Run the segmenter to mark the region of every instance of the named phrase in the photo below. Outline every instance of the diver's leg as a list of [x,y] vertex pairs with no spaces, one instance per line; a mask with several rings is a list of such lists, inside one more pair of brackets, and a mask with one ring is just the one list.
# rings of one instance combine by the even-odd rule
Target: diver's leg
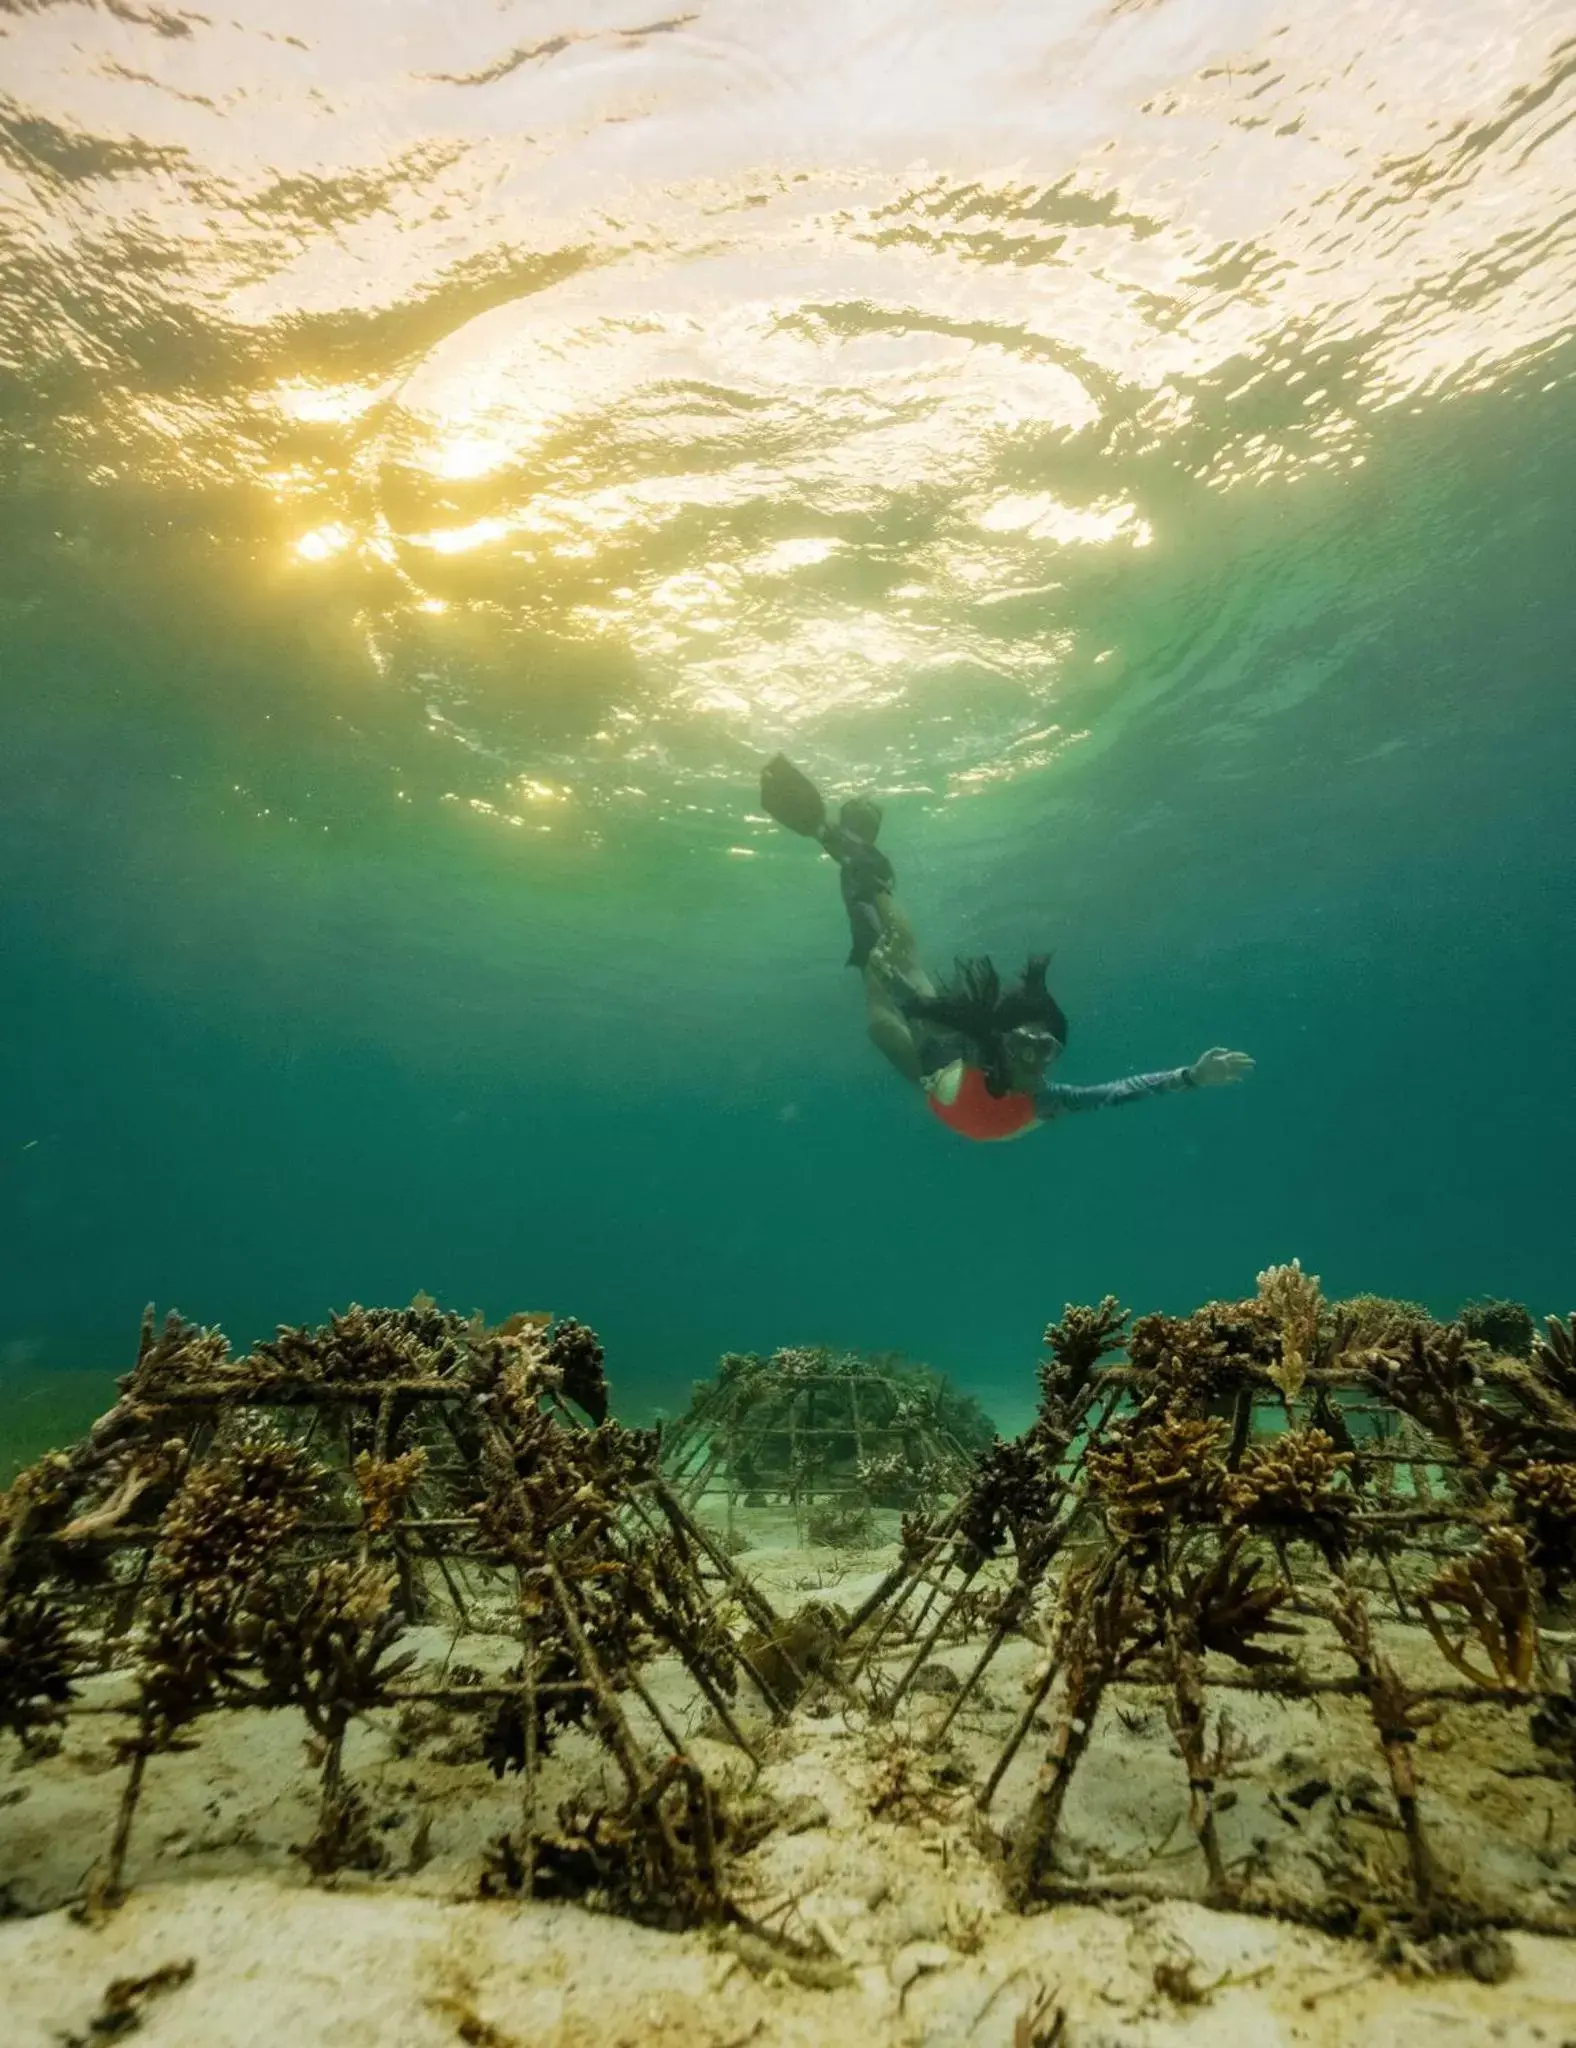
[[874,994],[872,984],[867,981],[868,1013],[867,1032],[871,1041],[887,1060],[908,1081],[918,1086],[922,1076],[919,1052],[907,1020],[883,995],[880,999]]
[[802,836],[815,838],[836,862],[852,941],[847,963],[861,968],[866,990],[868,1035],[884,1056],[908,1081],[918,1083],[922,1077],[921,1053],[901,1003],[903,990],[931,994],[934,987],[918,966],[915,933],[892,894],[896,879],[891,863],[876,845],[882,820],[880,807],[867,799],[854,797],[842,805],[837,823],[828,821],[824,802],[812,783],[779,754],[762,770],[761,803],[770,816]]
[[868,1036],[883,1056],[905,1079],[917,1085],[922,1077],[922,1059],[910,1024],[898,1002],[898,982],[920,994],[933,994],[933,984],[917,963],[917,940],[908,918],[891,895],[883,892],[876,900],[883,935],[864,965]]
[[917,937],[908,916],[892,894],[883,892],[876,901],[881,923],[881,937],[877,950],[880,958],[872,961],[878,975],[887,982],[898,976],[920,995],[934,994],[934,985],[919,965]]

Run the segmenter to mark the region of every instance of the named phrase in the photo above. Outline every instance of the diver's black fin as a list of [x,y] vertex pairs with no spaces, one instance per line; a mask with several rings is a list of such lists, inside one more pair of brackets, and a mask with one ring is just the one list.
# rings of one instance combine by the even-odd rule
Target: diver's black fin
[[813,838],[819,837],[826,825],[826,809],[821,795],[805,775],[779,753],[766,764],[761,773],[761,800],[763,808],[775,820],[796,833]]

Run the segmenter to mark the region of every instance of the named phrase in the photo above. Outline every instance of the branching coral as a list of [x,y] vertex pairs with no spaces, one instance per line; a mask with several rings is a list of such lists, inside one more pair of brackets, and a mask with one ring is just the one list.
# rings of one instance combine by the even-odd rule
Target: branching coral
[[1543,1334],[1537,1338],[1532,1348],[1532,1361],[1534,1368],[1547,1385],[1567,1400],[1576,1401],[1576,1314],[1563,1321],[1554,1316],[1547,1317]]
[[[560,1629],[555,1633],[538,1626],[533,1628],[532,1688],[535,1705],[535,1736],[529,1734],[523,1693],[512,1689],[521,1685],[525,1675],[523,1660],[510,1667],[504,1677],[512,1690],[491,1708],[482,1727],[481,1750],[495,1777],[526,1771],[532,1759],[548,1756],[563,1728],[584,1723],[594,1707],[594,1694],[581,1677],[572,1651]],[[622,1646],[602,1641],[598,1647],[611,1658]],[[541,1609],[533,1606],[532,1624],[540,1623]]]
[[1141,1418],[1151,1421],[1168,1412],[1204,1415],[1213,1403],[1248,1393],[1280,1355],[1275,1319],[1261,1301],[1254,1299],[1240,1302],[1211,1302],[1185,1318],[1155,1313],[1135,1320],[1128,1341],[1128,1354],[1142,1388]]
[[556,1375],[558,1389],[598,1426],[607,1419],[609,1398],[604,1369],[605,1352],[593,1329],[573,1319],[565,1319],[554,1326],[544,1348],[545,1365]]
[[1494,1352],[1525,1360],[1531,1355],[1536,1335],[1536,1328],[1532,1315],[1524,1304],[1506,1299],[1485,1298],[1465,1303],[1456,1319],[1470,1338],[1487,1344]]
[[490,1327],[477,1315],[463,1327],[466,1378],[480,1391],[490,1390],[507,1377],[528,1382],[533,1398],[559,1397],[569,1400],[598,1426],[608,1418],[609,1394],[604,1368],[605,1352],[595,1331],[571,1318],[554,1324],[549,1314],[521,1311]]
[[354,1462],[353,1477],[363,1510],[364,1526],[370,1534],[385,1535],[393,1526],[425,1472],[428,1461],[427,1452],[420,1446],[391,1459],[379,1459],[367,1451],[360,1452]]
[[655,1641],[683,1659],[712,1704],[720,1711],[723,1697],[732,1698],[737,1690],[740,1662],[723,1608],[701,1588],[690,1553],[676,1539],[669,1541],[652,1540],[628,1545],[624,1583],[627,1599]]
[[1433,1330],[1438,1327],[1429,1311],[1419,1303],[1361,1292],[1334,1304],[1334,1312],[1345,1334],[1346,1346],[1356,1351],[1402,1347],[1408,1342],[1413,1329]]
[[187,1457],[187,1446],[179,1441],[131,1448],[122,1458],[112,1486],[98,1504],[80,1513],[59,1532],[63,1544],[86,1544],[116,1531],[144,1502],[146,1495],[165,1492],[181,1476]]
[[773,1695],[787,1704],[797,1700],[809,1682],[834,1672],[848,1618],[845,1612],[827,1601],[811,1600],[768,1630],[757,1630],[742,1643],[745,1656],[760,1673]]
[[1540,1576],[1546,1596],[1557,1601],[1576,1576],[1576,1462],[1533,1461],[1509,1478],[1518,1522],[1527,1537],[1530,1560]]
[[1049,1438],[1036,1426],[1024,1438],[996,1443],[977,1463],[974,1480],[959,1507],[955,1527],[960,1544],[970,1560],[996,1556],[1010,1534],[1020,1576],[1037,1575],[1040,1565],[1050,1556],[1058,1540],[1060,1511],[1067,1497],[1068,1485],[1058,1466],[1063,1442]]
[[1277,1618],[1277,1611],[1290,1596],[1290,1588],[1275,1584],[1257,1585],[1258,1561],[1241,1561],[1241,1538],[1229,1542],[1206,1569],[1166,1580],[1164,1638],[1171,1683],[1168,1718],[1189,1778],[1189,1818],[1206,1861],[1211,1901],[1223,1903],[1229,1888],[1216,1832],[1215,1785],[1229,1751],[1229,1733],[1223,1726],[1213,1756],[1206,1742],[1205,1653],[1213,1649],[1252,1669],[1284,1662],[1283,1654],[1265,1647],[1259,1637],[1296,1632]]
[[414,1651],[387,1658],[404,1627],[392,1604],[394,1576],[376,1567],[336,1561],[295,1572],[270,1574],[252,1583],[245,1600],[242,1642],[259,1675],[261,1704],[299,1707],[314,1731],[329,1742],[340,1736],[351,1718],[378,1705],[391,1680],[415,1661]]
[[[608,1881],[681,1918],[722,1908],[715,1867],[716,1815],[672,1709],[646,1679],[652,1657],[672,1650],[731,1740],[755,1756],[731,1706],[744,1676],[757,1679],[774,1714],[784,1706],[738,1640],[743,1612],[766,1638],[790,1692],[806,1676],[766,1604],[660,1480],[657,1435],[609,1422],[601,1342],[582,1324],[525,1313],[495,1326],[445,1313],[423,1295],[402,1311],[352,1308],[317,1329],[285,1329],[246,1359],[232,1359],[220,1333],[148,1315],[120,1403],[70,1452],[41,1462],[0,1500],[0,1726],[37,1741],[69,1701],[78,1645],[39,1585],[76,1584],[94,1563],[108,1589],[83,1604],[132,1666],[136,1728],[118,1747],[130,1764],[109,1857],[90,1887],[90,1907],[117,1900],[149,1756],[187,1745],[197,1717],[217,1706],[297,1707],[324,1748],[318,1829],[302,1853],[314,1873],[380,1864],[383,1844],[364,1801],[343,1775],[343,1742],[352,1717],[404,1699],[398,1683],[414,1659],[398,1642],[427,1556],[465,1618],[454,1566],[513,1577],[523,1655],[486,1731],[490,1760],[527,1776],[520,1869],[564,1870],[593,1840]],[[568,1724],[585,1727],[616,1761],[628,1798],[579,1830],[577,1851],[537,1827],[537,1763]],[[937,1409],[932,1381],[911,1373],[894,1396],[892,1441],[913,1477],[912,1447]],[[628,1850],[640,1881],[617,1879],[612,1845]],[[437,1516],[410,1513],[418,1487],[443,1504]],[[664,1764],[652,1758],[648,1719],[659,1731]],[[258,1418],[287,1411],[289,1436]]]
[[235,1634],[243,1595],[292,1535],[317,1492],[320,1477],[300,1448],[276,1436],[258,1434],[240,1438],[226,1452],[193,1469],[164,1515],[152,1562],[153,1608],[145,1639],[139,1683],[145,1724],[139,1742],[162,1746],[234,1682],[243,1654]]
[[[566,1573],[540,1569],[522,1574],[521,1623],[528,1647],[530,1684],[497,1702],[483,1730],[483,1749],[494,1774],[532,1771],[535,1760],[551,1753],[564,1729],[592,1727],[616,1749],[625,1739],[614,1696],[641,1683],[639,1673],[664,1641],[690,1662],[712,1702],[726,1720],[725,1695],[731,1695],[735,1682],[726,1647],[717,1644],[715,1619],[676,1605],[649,1560],[616,1558],[599,1545]],[[509,1674],[512,1684],[526,1680],[525,1658]]]
[[1091,1489],[1114,1536],[1138,1550],[1155,1543],[1172,1524],[1186,1525],[1208,1519],[1217,1514],[1227,1473],[1219,1454],[1225,1440],[1225,1426],[1215,1421],[1171,1415],[1151,1428],[1133,1420],[1112,1431],[1105,1448],[1089,1451],[1086,1462]]
[[58,1541],[46,1543],[45,1538],[56,1538],[81,1493],[81,1484],[68,1456],[52,1452],[23,1471],[0,1497],[0,1600],[12,1597],[38,1582],[53,1565],[57,1570],[66,1562],[67,1550]]
[[404,1626],[392,1606],[395,1577],[371,1566],[333,1562],[298,1573],[275,1573],[255,1580],[247,1590],[239,1635],[261,1678],[260,1704],[298,1707],[326,1747],[317,1831],[301,1853],[309,1868],[321,1876],[342,1867],[377,1868],[383,1860],[382,1846],[371,1831],[363,1800],[343,1778],[343,1741],[350,1720],[380,1703],[392,1681],[415,1662],[415,1651],[389,1655]]
[[477,1507],[478,1534],[484,1545],[534,1568],[551,1540],[572,1548],[592,1546],[610,1530],[626,1491],[656,1475],[656,1442],[650,1435],[607,1423],[595,1432],[573,1431],[537,1406],[538,1384],[521,1368],[502,1379],[486,1407],[491,1426],[481,1458],[482,1498]]
[[237,1631],[246,1591],[293,1534],[316,1490],[318,1475],[300,1448],[275,1436],[255,1433],[242,1437],[190,1473],[163,1516],[150,1570],[155,1594],[138,1661],[139,1729],[121,1746],[131,1765],[106,1866],[93,1882],[92,1896],[101,1905],[120,1899],[125,1858],[148,1759],[155,1750],[176,1746],[181,1730],[237,1683],[245,1652]]
[[1062,1810],[1071,1778],[1089,1742],[1100,1703],[1107,1686],[1160,1641],[1162,1625],[1139,1579],[1118,1559],[1112,1559],[1074,1575],[1064,1591],[1066,1677],[1062,1707],[1048,1745],[1039,1785],[1008,1860],[1008,1889],[1014,1899],[1022,1904],[1043,1890],[1050,1875]]
[[1095,1309],[1067,1303],[1061,1322],[1048,1325],[1043,1340],[1052,1356],[1039,1367],[1038,1376],[1042,1400],[1075,1415],[1090,1376],[1102,1357],[1121,1349],[1128,1313],[1112,1295],[1106,1295]]
[[1207,1568],[1196,1574],[1182,1572],[1179,1583],[1179,1605],[1188,1614],[1201,1649],[1223,1654],[1251,1670],[1285,1663],[1287,1653],[1264,1646],[1260,1637],[1296,1635],[1300,1632],[1280,1615],[1291,1596],[1291,1587],[1279,1581],[1259,1582],[1262,1561],[1244,1557],[1241,1537],[1229,1540]]
[[1437,1884],[1433,1861],[1421,1823],[1413,1758],[1417,1732],[1435,1717],[1432,1709],[1406,1685],[1393,1664],[1380,1653],[1373,1636],[1371,1621],[1363,1594],[1353,1583],[1338,1579],[1329,1612],[1339,1638],[1355,1664],[1368,1699],[1370,1712],[1382,1749],[1406,1840],[1414,1892],[1418,1906],[1426,1910],[1432,1905]]
[[[725,1916],[719,1886],[718,1849],[725,1830],[724,1816],[699,1769],[685,1756],[673,1756],[646,1788],[621,1808],[572,1800],[560,1809],[557,1829],[544,1832],[535,1845],[531,1887],[539,1897],[579,1899],[602,1905],[636,1921],[673,1931]],[[518,1858],[502,1844],[493,1864],[511,1890],[524,1888],[525,1872]]]
[[[1519,1532],[1505,1525],[1488,1528],[1477,1551],[1450,1564],[1436,1575],[1420,1603],[1426,1625],[1445,1658],[1473,1683],[1487,1689],[1526,1691],[1534,1673],[1538,1638],[1534,1590],[1525,1540]],[[1461,1609],[1468,1625],[1458,1634],[1448,1633],[1433,1610],[1435,1602]],[[1491,1669],[1485,1672],[1468,1658],[1467,1642],[1474,1637],[1487,1656]]]
[[81,1657],[66,1617],[44,1598],[15,1595],[0,1608],[0,1726],[16,1735],[30,1754],[46,1748],[75,1693],[73,1679]]
[[1268,1268],[1257,1275],[1258,1299],[1278,1323],[1280,1334],[1280,1357],[1269,1370],[1289,1410],[1297,1398],[1318,1349],[1319,1321],[1323,1303],[1318,1277],[1304,1273],[1296,1257],[1288,1264]]
[[159,1327],[151,1304],[144,1311],[136,1360],[130,1374],[121,1382],[123,1391],[134,1403],[156,1402],[166,1393],[244,1375],[244,1362],[231,1360],[228,1341],[221,1330],[191,1325],[172,1310]]
[[209,1586],[226,1588],[241,1584],[266,1565],[282,1543],[291,1536],[318,1493],[322,1477],[301,1447],[277,1435],[260,1431],[240,1437],[192,1471],[162,1519],[154,1563],[155,1582],[171,1594],[187,1594]]
[[405,1309],[367,1309],[356,1303],[318,1328],[281,1326],[274,1339],[258,1344],[248,1364],[261,1377],[293,1382],[355,1383],[438,1379],[458,1370],[464,1357],[466,1340],[475,1327],[459,1316],[438,1310],[429,1297],[419,1296]]
[[0,1493],[0,1533],[10,1554],[22,1533],[37,1533],[62,1520],[74,1502],[76,1491],[70,1459],[63,1453],[51,1452],[18,1474],[7,1489]]
[[1337,1486],[1337,1479],[1352,1463],[1351,1455],[1337,1451],[1331,1438],[1320,1429],[1294,1429],[1249,1452],[1240,1471],[1230,1477],[1225,1489],[1225,1512],[1230,1523],[1286,1539],[1313,1541],[1333,1566],[1345,1557],[1350,1547],[1349,1519],[1353,1504],[1351,1495]]
[[1394,1351],[1368,1353],[1364,1361],[1371,1381],[1381,1394],[1452,1449],[1472,1484],[1480,1484],[1491,1462],[1484,1440],[1484,1424],[1492,1420],[1477,1400],[1478,1358],[1460,1326],[1412,1325]]
[[859,1490],[872,1507],[906,1510],[933,1503],[948,1476],[936,1462],[915,1456],[905,1447],[863,1459],[855,1467],[855,1476]]
[[[657,1437],[608,1422],[591,1431],[569,1425],[556,1410],[538,1404],[553,1371],[539,1356],[522,1356],[497,1378],[485,1397],[477,1529],[483,1545],[509,1559],[518,1576],[523,1657],[514,1675],[519,1687],[493,1709],[484,1744],[494,1770],[520,1769],[529,1780],[565,1725],[592,1727],[618,1761],[632,1802],[642,1799],[651,1778],[618,1699],[633,1691],[657,1721],[671,1750],[682,1751],[683,1740],[641,1674],[659,1644],[675,1651],[730,1734],[746,1748],[728,1707],[740,1667],[749,1668],[748,1646],[736,1646],[697,1583],[694,1556],[705,1539],[657,1482]],[[631,1511],[631,1502],[649,1486],[670,1526],[665,1537]],[[677,1837],[664,1832],[665,1854],[678,1858]],[[653,1808],[651,1826],[668,1829]]]
[[[1395,1788],[1421,1905],[1438,1904],[1412,1776],[1427,1704],[1382,1651],[1359,1583],[1388,1586],[1403,1623],[1423,1619],[1453,1672],[1433,1693],[1533,1708],[1553,1750],[1570,1750],[1572,1713],[1537,1664],[1536,1602],[1576,1581],[1576,1361],[1562,1322],[1517,1360],[1481,1319],[1447,1327],[1400,1303],[1325,1305],[1296,1261],[1261,1274],[1257,1297],[1133,1323],[1111,1296],[1050,1326],[1035,1423],[944,1487],[962,1498],[906,1515],[899,1558],[850,1616],[820,1603],[784,1619],[731,1564],[735,1481],[789,1496],[818,1533],[853,1537],[859,1524],[822,1518],[944,1491],[931,1451],[946,1413],[937,1382],[890,1363],[807,1349],[727,1359],[684,1423],[658,1438],[608,1421],[601,1344],[582,1325],[527,1313],[496,1325],[444,1315],[425,1297],[398,1312],[356,1309],[231,1361],[219,1333],[147,1320],[138,1359],[145,1401],[126,1398],[86,1446],[39,1466],[0,1503],[0,1726],[41,1742],[70,1702],[77,1648],[100,1626],[135,1676],[136,1730],[108,1889],[115,1891],[145,1761],[162,1746],[185,1746],[206,1707],[243,1703],[300,1708],[323,1746],[322,1810],[304,1857],[316,1873],[380,1861],[382,1834],[342,1769],[348,1722],[376,1706],[475,1715],[495,1771],[523,1774],[499,1881],[531,1893],[601,1897],[639,1915],[690,1921],[724,1909],[716,1859],[725,1821],[684,1750],[698,1712],[753,1758],[754,1687],[779,1720],[818,1683],[883,1715],[948,1661],[950,1706],[919,1738],[938,1743],[1013,1634],[1044,1649],[979,1803],[1038,1730],[1045,1766],[1008,1870],[1015,1897],[1055,1892],[1054,1845],[1068,1786],[1113,1684],[1161,1699],[1187,1774],[1188,1812],[1216,1901],[1243,1881],[1216,1835],[1216,1784],[1235,1754],[1209,1689],[1244,1687],[1311,1701],[1354,1688],[1325,1664],[1330,1641],[1314,1621],[1304,1669],[1291,1612],[1327,1613],[1355,1665]],[[474,1602],[496,1627],[500,1588],[513,1600],[519,1660],[502,1681],[454,1666],[432,1690],[408,1685],[401,1621],[442,1574],[462,1618]],[[730,1475],[728,1532],[700,1525],[658,1463],[687,1428],[701,1484],[714,1466]],[[541,1762],[565,1778],[600,1745],[603,1786],[544,1826]],[[244,1419],[284,1409],[295,1442]],[[1294,1407],[1306,1426],[1256,1438]],[[668,1658],[693,1684],[680,1705]],[[1375,1417],[1374,1390],[1404,1411]]]
[[1545,1458],[1576,1459],[1576,1317],[1566,1324],[1551,1316],[1525,1362],[1507,1358],[1496,1359],[1487,1367],[1491,1386],[1498,1394],[1510,1396],[1521,1413],[1513,1421],[1495,1412],[1483,1418],[1492,1448],[1532,1449]]

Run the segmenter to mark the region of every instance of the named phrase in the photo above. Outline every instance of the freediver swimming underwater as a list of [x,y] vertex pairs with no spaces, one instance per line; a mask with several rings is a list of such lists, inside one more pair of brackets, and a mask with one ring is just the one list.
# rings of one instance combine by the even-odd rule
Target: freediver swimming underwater
[[896,1070],[922,1091],[939,1122],[976,1143],[1011,1140],[1069,1113],[1238,1082],[1252,1072],[1254,1062],[1246,1053],[1213,1046],[1188,1065],[1082,1087],[1051,1082],[1047,1077],[1067,1045],[1067,1017],[1045,984],[1050,955],[1030,956],[1016,984],[1005,988],[991,958],[959,959],[952,980],[938,987],[918,964],[916,934],[895,898],[895,870],[877,844],[883,814],[877,804],[860,796],[842,803],[837,821],[830,820],[821,792],[780,753],[761,772],[761,803],[772,819],[799,835],[816,840],[837,864],[852,941],[846,964],[862,970],[871,1040]]

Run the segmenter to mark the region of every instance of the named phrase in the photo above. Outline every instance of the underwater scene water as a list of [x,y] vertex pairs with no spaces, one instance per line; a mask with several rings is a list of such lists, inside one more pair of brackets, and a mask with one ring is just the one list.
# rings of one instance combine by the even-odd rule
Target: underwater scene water
[[[620,1415],[675,1409],[723,1351],[818,1343],[900,1353],[943,1369],[1010,1428],[1029,1414],[1041,1329],[1070,1300],[1185,1310],[1296,1254],[1334,1297],[1370,1288],[1447,1312],[1482,1293],[1568,1311],[1576,1214],[1573,487],[1576,451],[1576,34],[1560,0],[1290,7],[1261,0],[972,0],[771,8],[709,0],[664,20],[601,0],[474,7],[258,0],[240,19],[176,5],[0,3],[0,1453],[7,1468],[103,1406],[150,1298],[246,1343],[354,1300],[555,1311],[599,1330]],[[1010,1145],[971,1144],[942,1128],[871,1047],[832,864],[761,813],[759,768],[783,749],[832,797],[870,793],[926,963],[1045,950],[1071,1032],[1058,1080],[1090,1084],[1240,1046],[1257,1061],[1245,1085],[1066,1119]]]

